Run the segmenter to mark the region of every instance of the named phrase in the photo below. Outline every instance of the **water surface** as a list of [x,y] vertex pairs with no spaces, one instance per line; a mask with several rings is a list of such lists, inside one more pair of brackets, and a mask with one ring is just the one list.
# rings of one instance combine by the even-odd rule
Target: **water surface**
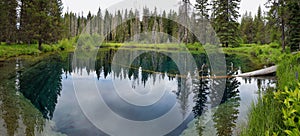
[[[0,85],[0,135],[69,135],[73,136],[90,135],[150,135],[236,135],[245,124],[247,120],[247,115],[251,105],[263,91],[275,85],[274,80],[265,77],[249,78],[238,78],[234,77],[222,78],[212,78],[209,62],[205,54],[192,54],[196,63],[195,68],[177,64],[172,58],[174,54],[149,51],[143,53],[132,59],[130,66],[122,63],[114,64],[113,60],[117,52],[126,58],[136,55],[134,51],[128,50],[119,51],[107,48],[98,50],[95,62],[86,54],[81,56],[72,54],[52,55],[34,60],[28,59],[15,59],[0,63],[1,80]],[[253,70],[252,65],[247,59],[232,55],[226,55],[227,75],[233,75],[239,72]],[[190,61],[185,52],[175,56],[180,56],[181,63]],[[182,69],[188,72],[182,74]],[[225,84],[224,88],[218,86]]]

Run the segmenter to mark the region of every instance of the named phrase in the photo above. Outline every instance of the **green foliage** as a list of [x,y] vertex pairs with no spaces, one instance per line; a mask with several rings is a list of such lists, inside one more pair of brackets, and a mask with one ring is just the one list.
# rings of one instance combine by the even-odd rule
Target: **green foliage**
[[288,28],[289,35],[288,40],[288,44],[292,52],[295,51],[300,50],[300,11],[300,4],[298,0],[288,0],[287,2],[287,6],[290,12],[289,13],[289,19],[287,20],[288,22],[289,30]]
[[50,52],[57,51],[57,49],[58,49],[56,45],[55,46],[51,46],[46,44],[43,44],[42,47],[42,51],[45,52]]
[[73,39],[67,40],[69,39],[65,39],[58,42],[58,44],[54,44],[50,45],[44,44],[42,46],[42,51],[38,50],[38,46],[37,44],[27,45],[16,45],[18,44],[13,45],[9,45],[3,44],[5,45],[0,45],[0,58],[2,59],[24,55],[31,55],[36,56],[42,53],[60,51],[73,51],[76,40],[74,37]]
[[[28,69],[22,73],[19,80],[20,80],[20,86],[19,91],[29,100],[30,100],[33,105],[42,113],[44,118],[48,119],[52,119],[53,115],[57,102],[58,97],[60,93],[62,90],[62,80],[61,75],[63,74],[62,70],[63,68],[63,64],[59,57],[54,56],[56,57],[47,58],[47,60],[43,60],[33,65]],[[34,79],[35,80],[30,80],[30,79]]]
[[289,45],[291,51],[295,51],[300,50],[300,45],[299,47],[300,41],[300,12],[299,14],[300,7],[299,0],[280,0],[278,1],[268,0],[266,4],[266,7],[270,9],[268,12],[267,19],[268,20],[267,25],[268,26],[267,30],[271,37],[270,36],[271,41],[275,41],[280,39],[283,51],[285,51],[286,45]]
[[87,34],[84,34],[80,36],[77,41],[77,48],[88,49],[88,50],[93,49],[96,47],[99,47],[103,41],[103,39],[100,35],[96,34],[91,35]]
[[239,37],[238,28],[238,17],[240,16],[238,11],[240,2],[240,0],[230,0],[226,1],[222,0],[213,0],[213,7],[212,16],[213,26],[223,46],[228,47],[229,45],[233,47],[238,47],[239,45],[238,41]]
[[77,41],[75,40],[78,38],[71,38],[73,39],[68,40],[70,39],[64,39],[59,42],[59,46],[60,50],[64,51],[68,50],[66,51],[70,51],[74,49],[74,46]]
[[44,43],[50,44],[59,42],[57,41],[61,39],[62,39],[63,30],[61,17],[62,11],[62,1],[60,0],[22,0],[20,6],[19,5],[20,10],[19,23],[18,40],[19,42],[31,44],[29,43],[38,43],[39,45],[38,47],[41,51],[42,47],[40,46]]
[[266,43],[265,32],[265,25],[263,19],[261,7],[259,6],[257,14],[255,17],[254,21],[255,39],[255,43],[260,44],[264,44]]
[[280,49],[272,48],[270,47],[273,45],[266,45],[262,46],[253,46],[251,50],[253,51],[252,54],[253,56],[258,58],[260,61],[261,62],[265,64],[266,65],[273,65],[277,63],[281,60],[282,53],[281,53]]
[[16,27],[17,19],[17,12],[18,2],[15,0],[0,0],[0,38],[0,42],[5,41],[3,42],[9,43],[13,43],[15,42],[17,37],[16,33],[17,31]]
[[251,12],[248,14],[246,11],[245,15],[242,16],[241,23],[239,27],[239,28],[241,32],[241,38],[243,42],[241,42],[247,44],[254,43],[255,43],[255,28],[252,15],[251,16]]
[[[250,58],[251,61],[261,65],[262,68],[262,66],[270,66],[278,63],[283,59],[283,55],[285,55],[281,52],[280,48],[273,48],[276,46],[280,47],[279,46],[279,44],[273,43],[266,45],[248,44],[241,44],[241,47],[235,48],[223,48],[223,51],[228,54],[236,54],[241,56],[245,56],[249,58]],[[264,64],[262,65],[260,64]]]
[[299,136],[300,134],[300,92],[300,85],[298,82],[298,87],[297,87],[294,89],[285,88],[284,91],[280,91],[276,93],[275,92],[275,97],[282,105],[282,112],[283,116],[284,127],[282,128],[287,135],[292,136]]
[[37,45],[1,45],[0,48],[0,58],[5,58],[14,57],[22,55],[37,55],[42,52],[37,49]]
[[[299,53],[295,55],[285,55],[282,57],[282,61],[280,61],[277,71],[278,81],[278,87],[280,90],[284,90],[287,86],[292,89],[294,89],[297,85],[298,82],[300,82],[300,76],[299,78],[300,70],[300,55]],[[299,75],[298,76],[298,77],[295,76]]]
[[276,42],[273,42],[269,44],[271,48],[279,49],[280,48],[280,44]]
[[209,10],[208,8],[209,4],[208,0],[196,0],[196,6],[195,4],[196,8],[197,10],[198,8],[200,16],[203,18],[208,19],[209,17],[209,12],[208,14]]
[[282,119],[282,115],[280,107],[281,103],[274,99],[274,92],[273,94],[274,89],[270,88],[271,89],[268,89],[266,93],[263,97],[261,96],[258,98],[257,103],[252,105],[252,108],[249,114],[248,122],[248,126],[242,131],[241,136],[268,136],[277,135],[273,132],[278,132],[282,129],[279,127],[283,125]]
[[[20,75],[20,73],[14,68],[16,67],[15,63],[8,62],[4,62],[4,67],[0,67],[0,80],[1,78],[0,87],[0,93],[1,103],[0,107],[1,111],[6,111],[1,113],[1,117],[5,125],[1,126],[2,131],[1,132],[5,131],[7,132],[1,135],[5,135],[12,136],[17,135],[17,133],[21,131],[25,133],[22,135],[36,135],[33,133],[37,132],[36,133],[42,132],[45,124],[46,123],[41,113],[33,106],[31,102],[22,95],[23,94],[18,92],[17,93],[15,80],[18,78],[14,77],[11,76],[16,74],[16,73]],[[22,125],[20,125],[19,121],[23,121]]]
[[252,107],[251,113],[249,114],[249,118],[248,127],[243,131],[242,136],[263,135],[269,136],[271,135],[276,136],[280,135],[299,136],[300,122],[299,124],[300,115],[299,110],[300,112],[300,81],[298,76],[300,69],[300,55],[299,53],[295,55],[284,55],[279,58],[279,65],[277,69],[278,84],[277,85],[279,91],[274,93],[273,94],[273,90],[267,92],[263,97],[258,99],[258,103]]

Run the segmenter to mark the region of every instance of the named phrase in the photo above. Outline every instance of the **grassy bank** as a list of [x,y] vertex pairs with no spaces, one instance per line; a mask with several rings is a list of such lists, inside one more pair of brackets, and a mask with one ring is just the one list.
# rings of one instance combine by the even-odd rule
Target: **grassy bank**
[[300,68],[300,53],[294,55],[288,54],[283,55],[280,62],[278,62],[277,79],[278,77],[277,89],[270,89],[266,92],[264,96],[260,97],[256,105],[253,104],[252,109],[249,115],[248,127],[244,129],[241,135],[244,136],[251,136],[255,135],[259,136],[263,135],[270,136],[286,136],[284,135],[299,136],[300,134],[300,90],[300,80],[299,76]]
[[252,61],[258,64],[262,64],[268,66],[274,65],[279,63],[283,55],[283,53],[282,53],[278,43],[273,43],[264,45],[250,44],[242,44],[240,47],[236,48],[223,48],[223,51],[227,54],[236,54],[240,56],[244,56],[250,58],[251,60]]
[[[234,54],[247,57],[254,61],[254,62],[261,63],[268,65],[272,65],[276,64],[280,61],[280,57],[278,56],[282,56],[282,53],[280,47],[278,43],[273,43],[264,45],[250,44],[243,44],[239,47],[233,48],[221,48],[225,54]],[[108,48],[121,48],[119,47],[126,49],[143,49],[147,50],[152,49],[163,51],[184,51],[188,50],[192,53],[205,53],[205,49],[216,48],[211,45],[202,45],[198,43],[183,45],[185,44],[143,44],[125,43],[127,44],[119,43],[104,43],[99,47]]]
[[[43,44],[43,51],[38,50],[38,45],[35,44],[31,45],[10,45],[0,44],[0,59],[6,59],[11,57],[15,57],[23,55],[27,55],[36,56],[42,53],[49,52],[64,51],[68,50],[73,51],[75,45],[77,48],[90,49],[94,49],[99,47],[102,48],[127,49],[131,50],[131,49],[160,51],[169,52],[188,51],[194,54],[204,53],[207,51],[204,49],[212,49],[216,47],[209,45],[205,45],[203,46],[199,43],[179,44],[172,43],[160,44],[152,44],[130,43],[101,43],[99,36],[95,38],[90,36],[84,36],[80,37],[76,37],[69,40],[65,39],[60,41],[56,44],[51,45]],[[271,43],[272,44],[265,45],[247,44],[243,44],[239,47],[235,48],[222,48],[223,52],[227,54],[233,54],[237,55],[241,58],[246,58],[257,64],[268,65],[266,66],[272,65],[278,62],[278,58],[281,54],[279,44]]]
[[198,43],[190,43],[186,45],[184,44],[176,44],[172,43],[162,44],[143,44],[137,43],[139,44],[131,43],[104,43],[100,46],[102,47],[106,47],[121,48],[142,49],[150,49],[163,50],[167,50],[171,51],[173,50],[180,51],[184,50],[183,51],[187,50],[194,51],[204,51],[203,46]]
[[74,51],[75,39],[67,40],[69,39],[65,39],[60,41],[56,44],[49,45],[45,44],[42,45],[42,51],[38,50],[38,46],[37,44],[25,45],[15,44],[11,45],[7,45],[4,43],[3,42],[0,46],[0,60],[4,60],[8,58],[22,56],[24,55],[37,56],[41,54],[50,52],[67,51]]

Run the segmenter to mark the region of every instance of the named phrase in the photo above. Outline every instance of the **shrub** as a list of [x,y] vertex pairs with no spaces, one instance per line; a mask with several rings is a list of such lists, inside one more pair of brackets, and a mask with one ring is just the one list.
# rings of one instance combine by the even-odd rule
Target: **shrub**
[[280,44],[276,42],[273,42],[269,44],[271,48],[278,48],[276,49],[280,48]]
[[[297,55],[287,55],[283,56],[282,60],[279,64],[277,71],[277,73],[276,73],[279,78],[278,79],[278,87],[280,90],[284,90],[287,85],[290,89],[294,89],[297,85],[299,81],[300,83],[299,73],[300,75],[300,54]],[[297,76],[298,73],[298,78]]]
[[77,43],[77,47],[84,49],[92,49],[97,46],[101,46],[100,45],[103,39],[102,36],[101,36],[97,34],[90,35],[88,34],[83,34],[85,35],[82,35],[78,38]]
[[70,40],[66,39],[64,39],[59,42],[59,46],[60,50],[64,51],[62,50],[72,49],[75,42],[75,38],[74,38]]
[[275,92],[275,96],[276,100],[282,103],[282,115],[284,125],[281,129],[285,132],[284,133],[290,136],[299,136],[300,134],[300,92],[300,83],[298,83],[298,87],[297,87],[293,90],[286,87],[285,90],[286,91],[280,91],[276,93]]

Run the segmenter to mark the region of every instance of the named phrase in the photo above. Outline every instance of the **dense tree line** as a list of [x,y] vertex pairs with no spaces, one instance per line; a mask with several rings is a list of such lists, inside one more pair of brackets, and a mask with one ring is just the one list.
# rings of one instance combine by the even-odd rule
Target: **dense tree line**
[[67,29],[65,32],[64,36],[68,37],[72,37],[77,36],[83,33],[100,35],[106,41],[113,42],[136,41],[141,41],[144,39],[149,39],[149,37],[142,37],[146,36],[141,33],[153,33],[153,37],[151,37],[153,43],[157,43],[166,42],[167,39],[172,40],[172,38],[158,36],[158,32],[164,33],[179,38],[178,30],[180,26],[176,21],[178,17],[177,12],[172,10],[168,12],[164,11],[160,15],[155,8],[151,13],[150,8],[144,8],[142,15],[138,10],[128,9],[123,10],[119,10],[114,13],[110,13],[109,11],[101,12],[100,8],[96,16],[89,13],[87,17],[81,16],[77,14],[71,12],[64,15],[64,23]]
[[250,13],[246,13],[242,18],[240,29],[241,34],[243,43],[251,43],[264,44],[274,42],[280,43],[284,52],[287,46],[293,51],[300,50],[300,2],[297,0],[268,0],[265,5],[269,10],[264,16],[259,6],[257,14],[253,17]]
[[61,32],[62,34],[62,13],[63,5],[61,0],[0,0],[0,19],[1,17],[0,26],[0,40],[9,44],[18,42],[19,43],[38,43],[40,49],[42,43],[54,43],[62,38]]
[[18,5],[17,1],[9,0],[0,0],[0,19],[1,17],[0,26],[0,40],[7,43],[10,43],[16,40],[16,36],[15,34],[17,30],[16,28],[17,20],[17,9]]
[[[300,5],[298,0],[268,0],[265,6],[270,10],[264,14],[260,6],[255,16],[252,13],[248,12],[243,15],[240,23],[237,21],[240,16],[238,11],[241,0],[230,0],[226,1],[220,0],[196,0],[196,4],[191,4],[189,0],[184,0],[180,3],[178,11],[173,10],[158,12],[156,8],[153,11],[146,7],[143,8],[142,12],[135,9],[129,9],[119,10],[112,13],[108,11],[102,12],[100,8],[95,16],[90,13],[86,16],[79,14],[68,12],[62,15],[62,0],[0,0],[0,40],[9,44],[18,42],[27,44],[34,43],[54,43],[63,38],[69,38],[78,36],[83,33],[94,34],[109,42],[142,41],[151,39],[151,43],[175,42],[171,40],[175,38],[182,42],[192,43],[201,41],[203,43],[209,42],[211,30],[206,25],[211,24],[219,39],[223,47],[237,47],[240,43],[251,44],[249,43],[265,44],[276,42],[281,44],[284,51],[287,45],[293,51],[299,49],[300,38],[300,15],[299,10]],[[190,32],[190,29],[199,30],[206,34],[199,36]],[[166,34],[161,36],[160,32]]]

